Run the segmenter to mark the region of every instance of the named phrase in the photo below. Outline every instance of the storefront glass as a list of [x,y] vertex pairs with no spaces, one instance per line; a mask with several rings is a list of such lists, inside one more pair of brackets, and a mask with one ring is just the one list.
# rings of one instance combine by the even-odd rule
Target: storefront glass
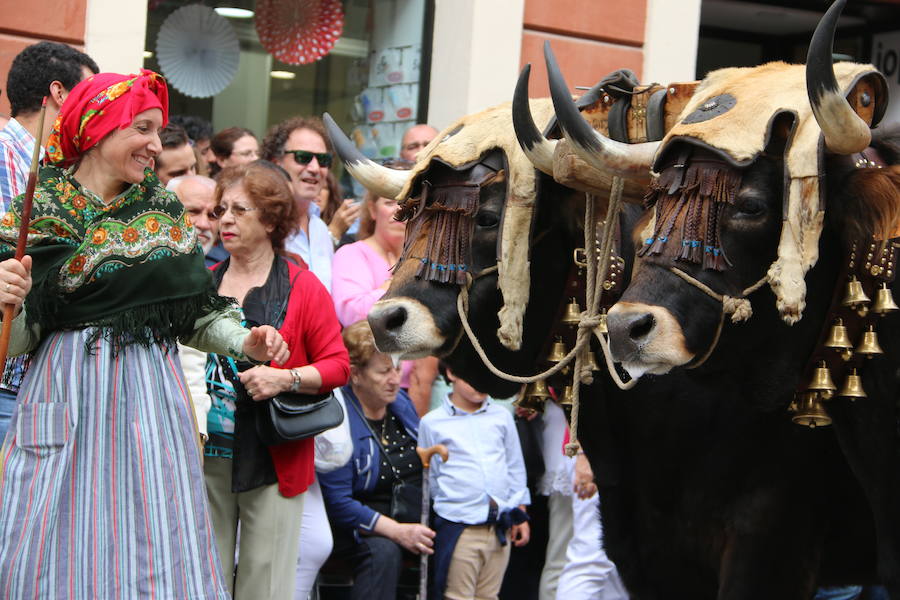
[[[227,18],[240,43],[240,60],[236,75],[227,87],[211,98],[191,98],[173,85],[170,94],[170,114],[201,116],[211,121],[215,132],[231,126],[247,127],[262,137],[271,125],[294,115],[320,115],[327,111],[355,139],[362,150],[371,158],[397,156],[403,131],[416,122],[427,101],[419,86],[420,82],[427,81],[422,53],[422,40],[431,38],[425,30],[429,5],[434,0],[342,0],[344,23],[342,35],[328,54],[316,62],[300,65],[285,64],[267,53],[260,42],[255,18]],[[165,72],[159,65],[156,49],[159,32],[168,16],[187,3],[173,0],[151,0],[149,4],[144,67]],[[224,6],[255,10],[255,0],[219,0],[207,6]],[[303,7],[317,5],[317,0],[283,0]]]

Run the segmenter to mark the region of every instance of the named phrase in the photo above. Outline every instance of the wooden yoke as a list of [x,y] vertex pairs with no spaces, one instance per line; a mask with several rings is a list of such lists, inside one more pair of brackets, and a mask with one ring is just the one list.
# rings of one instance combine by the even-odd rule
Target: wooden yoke
[[[684,107],[691,98],[699,82],[672,83],[665,87],[657,84],[636,87],[633,93],[616,98],[605,93],[593,104],[584,108],[582,115],[594,129],[605,136],[624,142],[635,143],[658,141],[676,123]],[[596,193],[600,190],[608,190],[612,183],[612,174],[597,171],[590,167],[571,149],[568,140],[562,139],[557,145],[553,159],[554,179],[559,183],[570,188],[589,193]],[[645,179],[625,180],[623,192],[623,201],[640,204],[650,180],[649,171]],[[610,134],[610,123],[611,119],[619,124],[613,126],[613,130],[624,129]]]

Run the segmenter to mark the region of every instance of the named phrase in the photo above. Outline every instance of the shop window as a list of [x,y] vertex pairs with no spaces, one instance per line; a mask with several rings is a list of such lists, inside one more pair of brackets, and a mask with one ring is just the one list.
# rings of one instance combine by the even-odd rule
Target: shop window
[[[262,138],[270,126],[290,116],[301,115],[320,115],[327,111],[356,140],[364,153],[373,158],[386,158],[398,155],[402,133],[419,120],[427,106],[428,48],[423,49],[423,40],[429,40],[433,0],[343,0],[344,30],[331,51],[318,61],[303,65],[285,64],[267,53],[259,39],[254,18],[227,18],[240,43],[240,63],[234,79],[221,92],[210,98],[193,98],[170,85],[170,114],[201,116],[211,121],[215,132],[231,126],[247,127]],[[175,0],[149,0],[144,67],[162,72],[155,49],[160,28],[170,13],[189,3]],[[216,0],[206,6],[225,6],[255,11],[255,0]]]

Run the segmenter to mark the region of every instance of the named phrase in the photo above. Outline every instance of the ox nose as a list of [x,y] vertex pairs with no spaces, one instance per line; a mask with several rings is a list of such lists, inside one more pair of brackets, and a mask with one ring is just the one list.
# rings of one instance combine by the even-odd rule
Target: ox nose
[[403,306],[396,305],[377,312],[377,314],[370,314],[368,319],[376,340],[394,337],[403,327],[407,323],[408,314],[407,309]]
[[653,314],[649,312],[611,312],[608,317],[608,323],[610,346],[613,357],[617,362],[626,361],[635,357],[646,344],[652,339],[656,332],[657,322]]

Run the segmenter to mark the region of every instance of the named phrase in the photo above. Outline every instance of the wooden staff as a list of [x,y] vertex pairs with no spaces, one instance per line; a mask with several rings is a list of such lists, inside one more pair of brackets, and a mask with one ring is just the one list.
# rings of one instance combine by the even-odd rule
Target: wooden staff
[[[430,491],[429,471],[431,458],[435,454],[439,454],[445,463],[448,459],[449,453],[445,445],[441,444],[437,444],[428,448],[417,447],[416,451],[420,458],[423,467],[422,480],[422,502],[420,523],[426,527],[429,525],[430,501],[429,495]],[[424,551],[420,555],[420,582],[418,600],[426,600],[427,594],[428,556]]]
[[[21,219],[14,259],[21,261],[25,253],[28,231],[32,209],[34,192],[36,185],[38,167],[46,110],[47,97],[45,96],[42,102],[37,131],[27,183],[21,214]],[[7,356],[13,319],[14,319],[15,305],[6,303],[3,308],[3,314],[2,331],[0,331],[0,368],[4,368]]]

